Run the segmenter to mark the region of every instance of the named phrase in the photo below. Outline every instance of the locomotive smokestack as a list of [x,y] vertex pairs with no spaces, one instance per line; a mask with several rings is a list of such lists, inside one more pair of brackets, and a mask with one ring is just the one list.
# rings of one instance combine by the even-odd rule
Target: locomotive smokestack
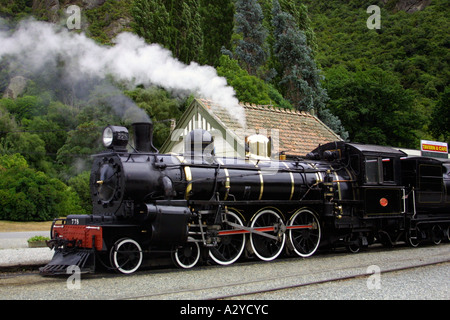
[[158,153],[158,151],[153,145],[153,124],[149,122],[138,122],[132,124],[134,135],[134,142],[135,148],[137,152],[154,152]]

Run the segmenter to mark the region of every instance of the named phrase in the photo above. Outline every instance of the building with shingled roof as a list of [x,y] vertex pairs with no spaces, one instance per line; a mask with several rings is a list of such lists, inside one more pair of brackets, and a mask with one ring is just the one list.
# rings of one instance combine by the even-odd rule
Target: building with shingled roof
[[246,138],[255,135],[260,135],[268,137],[271,143],[271,158],[277,158],[281,153],[290,156],[304,156],[319,145],[334,141],[341,141],[343,140],[315,116],[305,112],[268,106],[244,104],[239,104],[243,111],[239,114],[245,114],[245,119],[238,119],[228,111],[212,101],[203,99],[194,99],[177,123],[176,127],[160,149],[161,153],[184,153],[184,147],[183,138],[194,129],[203,129],[208,131],[213,135],[215,152],[216,156],[237,157],[246,157]]

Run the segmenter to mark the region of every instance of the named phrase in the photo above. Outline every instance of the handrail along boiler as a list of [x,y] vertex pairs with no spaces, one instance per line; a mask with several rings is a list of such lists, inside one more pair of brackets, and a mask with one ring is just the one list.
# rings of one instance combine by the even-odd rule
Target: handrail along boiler
[[185,152],[181,154],[160,154],[152,143],[152,123],[136,123],[131,126],[135,138],[131,153],[127,149],[129,133],[126,127],[107,126],[103,133],[103,143],[108,150],[94,156],[90,180],[93,209],[92,215],[70,215],[53,223],[49,245],[55,252],[52,261],[40,270],[43,275],[65,273],[69,266],[76,265],[84,272],[94,272],[99,265],[126,274],[135,272],[151,253],[170,253],[175,264],[183,268],[191,268],[200,261],[210,259],[221,265],[232,264],[243,255],[269,261],[283,253],[307,257],[313,255],[320,246],[345,246],[353,252],[376,241],[390,245],[403,238],[414,246],[427,239],[437,243],[449,237],[450,179],[450,163],[420,156],[412,158],[393,148],[352,143],[334,142],[319,146],[304,159],[291,157],[287,160],[276,160],[250,155],[244,159],[218,157],[214,155],[214,139],[209,132],[198,129],[191,132],[185,138]]

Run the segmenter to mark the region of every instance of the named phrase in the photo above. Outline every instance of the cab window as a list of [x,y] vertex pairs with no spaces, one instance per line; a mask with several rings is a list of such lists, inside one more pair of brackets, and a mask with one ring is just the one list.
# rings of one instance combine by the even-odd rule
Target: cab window
[[382,183],[383,182],[394,182],[394,172],[393,159],[389,158],[382,158],[383,179]]
[[367,157],[365,161],[365,163],[366,183],[378,183],[378,158],[376,157]]
[[394,159],[386,157],[366,157],[365,164],[366,183],[382,184],[383,183],[395,183],[394,164]]

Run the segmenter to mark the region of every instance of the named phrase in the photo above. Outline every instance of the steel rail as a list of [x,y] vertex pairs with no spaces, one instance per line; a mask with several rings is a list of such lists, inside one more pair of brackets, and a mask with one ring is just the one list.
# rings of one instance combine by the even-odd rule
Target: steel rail
[[[325,279],[296,284],[275,286],[265,289],[245,291],[241,292],[223,295],[214,294],[222,289],[243,286],[248,287],[248,285],[263,283],[271,283],[276,280],[293,278],[303,276],[303,273],[294,273],[286,275],[261,279],[256,279],[242,282],[230,283],[223,285],[215,285],[203,287],[180,289],[182,290],[170,290],[162,292],[142,295],[123,297],[118,298],[118,300],[151,299],[164,299],[176,295],[207,291],[212,292],[207,297],[203,297],[196,293],[196,297],[202,300],[219,300],[239,297],[243,299],[247,299],[247,296],[264,293],[303,287],[320,284],[364,277],[368,277],[372,273],[363,272],[359,272],[351,275],[345,275],[333,277],[328,277]],[[449,263],[450,259],[445,259],[431,262],[419,263],[413,259],[406,259],[416,262],[411,265],[398,267],[394,267],[380,271],[381,274],[423,267],[445,263]],[[358,267],[349,267],[347,268],[337,269],[341,271]]]
[[[275,287],[266,289],[258,290],[253,291],[240,294],[239,293],[219,296],[212,298],[208,298],[204,300],[221,300],[225,299],[241,297],[245,298],[252,295],[270,292],[285,290],[303,287],[314,285],[334,282],[365,277],[370,277],[371,273],[363,272],[365,273],[361,273],[347,276],[341,276],[323,280],[313,281],[306,283]],[[445,260],[432,262],[416,265],[392,268],[380,271],[380,274],[384,274],[401,271],[418,268],[430,266],[445,263],[450,263],[450,258]]]

